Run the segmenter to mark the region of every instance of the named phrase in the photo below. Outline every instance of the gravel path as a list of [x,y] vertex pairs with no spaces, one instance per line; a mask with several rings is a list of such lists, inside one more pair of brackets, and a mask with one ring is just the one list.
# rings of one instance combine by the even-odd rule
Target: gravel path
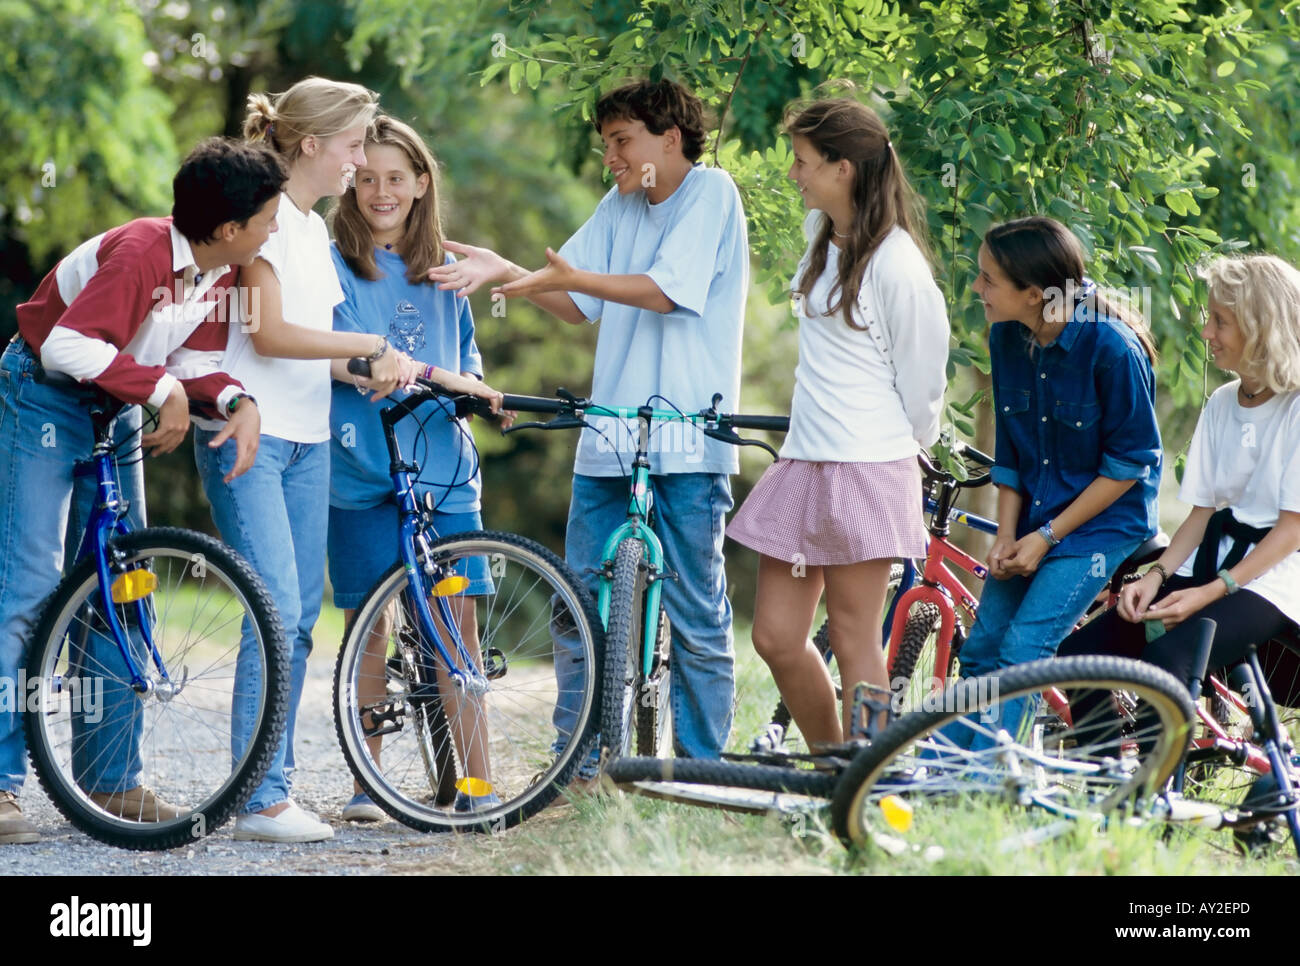
[[311,659],[298,720],[294,798],[304,807],[314,811],[333,826],[336,836],[329,842],[293,845],[234,841],[232,822],[188,848],[165,852],[132,852],[101,844],[73,828],[50,803],[34,774],[29,773],[22,799],[23,811],[43,833],[37,844],[0,846],[0,876],[15,875],[317,875],[437,873],[452,848],[447,835],[423,834],[392,820],[366,826],[343,822],[339,814],[352,792],[352,778],[335,736],[331,707],[334,651],[318,644]]

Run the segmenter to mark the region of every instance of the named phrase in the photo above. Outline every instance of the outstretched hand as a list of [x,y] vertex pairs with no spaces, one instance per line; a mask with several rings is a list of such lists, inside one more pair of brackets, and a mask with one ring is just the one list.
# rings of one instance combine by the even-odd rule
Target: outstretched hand
[[553,292],[568,292],[576,289],[577,271],[552,249],[548,247],[546,251],[547,265],[523,277],[492,289],[494,294],[499,293],[507,297],[532,297]]
[[433,267],[428,272],[429,280],[438,284],[439,290],[446,291],[454,290],[459,297],[468,296],[485,284],[497,281],[509,275],[510,263],[490,249],[468,245],[450,240],[443,240],[444,249],[464,257],[454,262]]

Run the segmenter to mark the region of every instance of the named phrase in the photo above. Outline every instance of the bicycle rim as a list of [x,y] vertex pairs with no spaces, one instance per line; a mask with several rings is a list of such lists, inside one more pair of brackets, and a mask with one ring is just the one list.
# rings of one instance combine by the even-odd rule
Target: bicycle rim
[[[488,682],[479,696],[452,685],[412,605],[412,579],[400,564],[391,569],[366,596],[345,636],[335,675],[336,728],[349,766],[370,797],[392,816],[421,831],[501,831],[544,807],[573,775],[592,747],[598,702],[598,620],[590,597],[560,560],[536,543],[511,535],[480,532],[456,535],[432,544],[429,561],[449,573],[471,558],[487,558],[492,590],[476,597],[454,592],[443,598],[455,625]],[[450,777],[470,799],[459,810]],[[568,643],[557,651],[556,634]],[[443,644],[455,654],[448,635]]]
[[[133,655],[150,688],[142,694],[132,688],[130,673],[110,632],[92,560],[82,561],[49,601],[28,663],[28,682],[39,681],[39,707],[29,707],[26,723],[32,763],[54,803],[78,828],[109,844],[136,849],[170,848],[190,843],[223,824],[260,783],[283,734],[288,698],[288,658],[278,617],[265,586],[246,562],[226,546],[198,533],[158,528],[118,537],[113,544],[123,554],[118,573],[151,575],[156,584],[144,597],[145,621],[133,602],[110,604],[129,636]],[[185,813],[169,818],[129,792],[141,786]],[[149,656],[142,632],[149,630],[167,676]]]
[[832,804],[832,820],[837,834],[849,845],[867,840],[873,823],[880,827],[885,809],[901,798],[913,807],[919,823],[945,823],[950,809],[975,796],[1039,807],[1065,817],[1105,813],[1163,787],[1189,742],[1192,706],[1184,686],[1159,668],[1122,658],[1087,656],[1031,662],[990,676],[960,681],[936,697],[945,707],[914,712],[899,719],[855,759],[840,779]]

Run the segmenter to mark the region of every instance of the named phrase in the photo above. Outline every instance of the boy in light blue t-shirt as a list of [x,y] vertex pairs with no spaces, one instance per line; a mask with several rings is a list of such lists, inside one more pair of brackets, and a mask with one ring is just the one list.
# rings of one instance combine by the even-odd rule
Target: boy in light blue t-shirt
[[[485,283],[504,280],[500,293],[525,297],[569,323],[600,321],[591,398],[604,405],[635,408],[657,393],[687,413],[708,407],[714,393],[722,393],[724,409],[739,410],[741,337],[748,280],[747,232],[739,192],[725,171],[696,164],[703,152],[705,131],[701,102],[678,84],[667,81],[630,83],[600,97],[595,117],[614,185],[588,220],[540,270],[530,273],[489,250],[448,242],[445,247],[466,257],[429,273],[445,287],[467,295]],[[672,713],[676,752],[689,757],[719,757],[730,731],[734,691],[731,619],[722,555],[724,518],[732,503],[728,475],[739,470],[735,448],[674,424],[651,439],[651,478],[656,509],[655,531],[664,546],[665,568],[678,576],[663,583],[663,599],[672,628]],[[593,418],[599,432],[584,432],[579,443],[566,538],[566,558],[595,592],[604,541],[625,520],[635,435]],[[564,709],[555,722],[564,731]]]

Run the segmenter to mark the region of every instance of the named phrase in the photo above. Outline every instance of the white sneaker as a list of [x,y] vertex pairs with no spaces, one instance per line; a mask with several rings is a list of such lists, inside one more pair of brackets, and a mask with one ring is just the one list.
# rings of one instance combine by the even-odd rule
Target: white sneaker
[[387,817],[386,813],[378,806],[364,793],[357,793],[347,804],[342,811],[342,818],[346,821],[367,823],[384,821]]
[[256,813],[238,815],[236,820],[234,838],[238,841],[258,841],[288,843],[313,842],[331,839],[334,833],[332,827],[307,813],[291,800],[288,807],[277,815],[272,816]]

